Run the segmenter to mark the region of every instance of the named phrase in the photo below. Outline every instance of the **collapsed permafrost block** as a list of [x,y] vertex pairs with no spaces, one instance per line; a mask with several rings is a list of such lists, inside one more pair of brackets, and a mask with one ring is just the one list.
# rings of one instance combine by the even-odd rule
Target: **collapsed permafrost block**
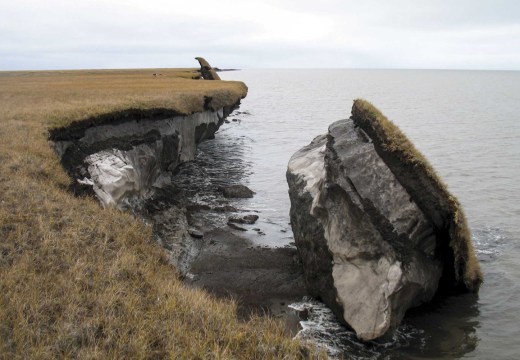
[[338,121],[330,125],[328,134],[317,137],[311,143],[294,154],[289,163],[287,174],[291,204],[291,222],[297,247],[303,264],[307,288],[312,295],[321,299],[331,308],[339,319],[353,328],[361,340],[377,339],[393,332],[408,309],[431,300],[438,291],[478,291],[482,277],[465,217],[458,201],[447,189],[426,160],[400,130],[369,103],[363,100],[355,100],[351,118]]

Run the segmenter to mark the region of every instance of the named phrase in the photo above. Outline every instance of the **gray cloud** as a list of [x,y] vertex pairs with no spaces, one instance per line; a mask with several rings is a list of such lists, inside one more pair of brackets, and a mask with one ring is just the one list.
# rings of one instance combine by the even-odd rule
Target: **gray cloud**
[[20,0],[10,1],[0,0],[0,69],[19,69],[194,66],[193,56],[206,56],[213,63],[225,67],[309,67],[424,68],[520,69],[520,33],[520,12],[516,1],[510,0],[402,0],[386,1],[294,0],[280,1],[271,0],[246,2],[234,0],[185,2],[160,0],[139,1],[135,0],[93,0],[85,2]]

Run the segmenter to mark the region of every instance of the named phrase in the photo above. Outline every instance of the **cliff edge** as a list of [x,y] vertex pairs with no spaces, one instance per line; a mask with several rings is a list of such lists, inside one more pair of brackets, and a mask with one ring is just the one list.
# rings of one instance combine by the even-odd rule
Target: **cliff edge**
[[[132,108],[109,112],[74,121],[65,126],[51,129],[50,138],[63,166],[73,180],[69,188],[76,194],[95,195],[105,209],[112,207],[138,214],[154,225],[154,237],[168,252],[170,260],[182,275],[186,274],[192,261],[199,253],[203,242],[192,239],[193,230],[188,224],[186,207],[180,205],[183,196],[176,193],[176,186],[172,180],[173,174],[179,165],[195,158],[197,145],[205,140],[214,138],[216,132],[230,113],[239,106],[241,99],[248,93],[244,83],[234,82],[231,87],[223,81],[217,83],[223,86],[205,88],[204,84],[215,84],[218,82],[188,80],[188,84],[200,83],[203,93],[180,93],[179,104],[184,106],[176,106],[174,101],[167,107],[161,104],[154,108]],[[166,206],[164,202],[174,202],[178,205]],[[155,209],[152,216],[151,208]]]

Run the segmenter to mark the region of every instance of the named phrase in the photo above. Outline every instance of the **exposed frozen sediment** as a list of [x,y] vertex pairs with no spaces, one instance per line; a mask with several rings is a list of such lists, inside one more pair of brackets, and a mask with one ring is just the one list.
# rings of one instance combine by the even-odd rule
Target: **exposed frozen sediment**
[[173,114],[128,116],[113,122],[96,123],[95,119],[84,125],[66,128],[53,132],[56,152],[60,155],[63,164],[73,179],[72,190],[77,193],[94,194],[104,207],[114,207],[136,213],[152,224],[156,241],[167,250],[171,261],[183,276],[188,273],[192,260],[198,255],[202,246],[200,239],[195,239],[190,235],[185,206],[178,202],[177,195],[172,186],[172,174],[180,164],[194,159],[197,145],[204,140],[212,138],[227,116],[240,104],[238,100],[235,104],[214,111],[208,110],[187,115],[177,115]]
[[107,124],[86,128],[79,139],[56,141],[56,148],[66,167],[79,184],[90,187],[104,206],[112,206],[126,209],[130,204],[148,198],[155,188],[160,188],[170,183],[172,171],[180,164],[194,158],[197,144],[212,137],[232,109],[221,109],[217,111],[206,111],[189,115],[155,119],[132,119],[116,124]]

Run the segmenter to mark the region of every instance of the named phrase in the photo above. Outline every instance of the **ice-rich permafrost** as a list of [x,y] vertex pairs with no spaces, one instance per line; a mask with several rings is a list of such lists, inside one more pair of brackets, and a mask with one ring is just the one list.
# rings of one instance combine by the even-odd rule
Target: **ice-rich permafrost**
[[175,109],[158,108],[152,109],[130,109],[104,114],[75,122],[65,127],[51,130],[50,137],[64,166],[75,181],[71,186],[74,192],[95,194],[103,206],[124,209],[139,213],[155,224],[155,236],[159,243],[168,250],[172,261],[183,275],[187,270],[188,265],[200,250],[200,240],[190,237],[185,207],[173,205],[159,209],[152,203],[162,201],[177,202],[170,186],[173,172],[180,164],[194,159],[197,144],[207,139],[211,139],[227,117],[238,105],[248,91],[244,84],[234,92],[224,90],[214,96],[205,96],[201,106],[192,113],[184,113]]
[[363,100],[355,100],[351,118],[338,121],[330,125],[328,134],[317,137],[311,143],[294,154],[289,163],[287,174],[291,204],[291,222],[297,247],[303,264],[307,289],[312,295],[321,299],[331,308],[339,319],[353,328],[361,340],[373,340],[392,333],[403,317],[407,309],[429,301],[437,294],[446,292],[477,291],[482,281],[482,275],[474,252],[470,233],[460,204],[437,176],[431,166],[399,129],[370,104]]

